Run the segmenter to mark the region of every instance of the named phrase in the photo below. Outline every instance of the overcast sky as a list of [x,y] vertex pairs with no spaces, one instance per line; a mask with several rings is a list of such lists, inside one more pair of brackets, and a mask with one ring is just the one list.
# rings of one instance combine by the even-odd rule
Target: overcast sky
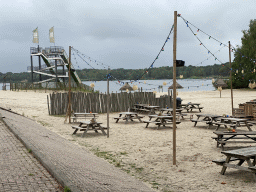
[[[115,68],[136,69],[149,67],[154,60],[164,43],[174,21],[174,11],[178,11],[180,15],[197,27],[228,46],[228,40],[233,45],[241,45],[242,30],[247,30],[251,19],[255,19],[256,0],[227,0],[223,1],[217,0],[143,0],[69,0],[0,0],[0,5],[1,9],[0,14],[0,72],[4,73],[9,72],[25,72],[30,64],[30,47],[35,47],[38,45],[32,43],[32,32],[37,26],[39,31],[39,43],[40,47],[45,47],[54,46],[54,44],[49,42],[49,29],[54,26],[55,46],[63,46],[68,54],[68,46],[72,46],[79,51],[92,58],[109,66],[113,69]],[[207,50],[199,42],[181,18],[178,18],[177,47],[177,60],[185,60],[185,65],[210,65],[221,63],[212,57],[201,64],[201,62],[210,57]],[[216,53],[216,57],[222,62],[228,62],[228,48],[224,48],[217,42],[202,33],[195,28],[189,25],[203,43],[211,52]],[[172,66],[173,50],[173,34],[153,67],[168,66]],[[76,68],[92,68],[81,60],[77,59],[77,64],[72,56],[72,60]],[[104,68],[92,62],[89,64],[95,68]],[[221,48],[221,52],[216,52]]]

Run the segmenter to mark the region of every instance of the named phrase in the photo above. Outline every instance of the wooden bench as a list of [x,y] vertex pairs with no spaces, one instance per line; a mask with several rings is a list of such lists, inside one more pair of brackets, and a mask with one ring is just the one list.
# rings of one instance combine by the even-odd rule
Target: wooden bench
[[[233,127],[237,127],[237,125],[235,124],[231,124],[228,126]],[[248,126],[253,126],[253,124],[249,123],[247,123]],[[243,125],[240,124],[240,126],[247,126],[245,125],[247,124],[241,124]],[[239,127],[239,126],[238,126],[238,127]]]
[[256,167],[254,166],[252,167],[248,167],[248,170],[249,168],[252,172],[256,173]]
[[95,115],[97,116],[91,115],[82,116],[78,115],[80,116],[73,116],[70,118],[74,121],[72,122],[77,122],[78,119],[81,119],[86,120],[87,118],[90,119],[94,118],[98,118],[100,116]]
[[[78,130],[82,131],[86,131],[84,133],[88,132],[87,131],[87,125],[86,127],[72,126],[73,130],[74,128],[75,130],[73,133],[73,135],[77,133]],[[94,127],[93,131],[94,130],[97,134],[99,129],[100,130],[103,129],[104,130],[105,129],[106,131],[107,127],[104,127],[100,126],[102,127],[97,126],[99,127]],[[81,135],[84,136],[84,135],[85,134]],[[104,135],[104,132],[103,133]]]
[[[256,143],[256,141],[245,141],[245,140],[250,139],[254,139],[256,140],[256,137],[249,137],[251,138],[244,136],[245,137],[241,136],[243,137],[232,137],[234,138],[226,137],[219,138],[217,137],[212,137],[213,140],[214,138],[217,142],[217,148],[220,144],[222,149],[223,149],[225,144],[228,143]],[[238,139],[239,141],[234,140],[234,139]],[[241,138],[242,140],[242,141],[240,140]],[[222,140],[219,140],[220,139]],[[226,140],[227,139],[229,140]]]
[[191,112],[193,109],[198,109],[200,113],[202,108],[203,109],[205,107],[187,107],[185,108],[187,111],[188,113],[190,109]]
[[215,129],[218,130],[219,129],[222,124],[226,129],[228,124],[219,122],[212,122],[212,125],[216,125],[219,126]]
[[[212,160],[212,162],[216,163],[218,165],[223,165],[226,161],[226,159],[223,159],[219,160]],[[241,160],[239,158],[235,158],[233,156],[230,160],[230,161],[234,161]]]
[[126,117],[116,117],[114,118],[116,121],[117,124],[120,119],[124,119],[125,121]]
[[[157,121],[143,121],[143,123],[147,123],[146,128],[148,127],[149,123],[153,123],[157,125],[162,125],[169,124],[173,124],[173,121],[166,121],[166,123],[162,123]],[[176,124],[180,124],[181,122],[180,121],[176,121]]]
[[191,121],[195,123],[194,126],[195,127],[198,121],[199,122],[207,122],[205,123],[209,124],[207,121],[203,120],[191,119]]
[[[251,138],[245,137],[235,137],[232,139],[249,139]],[[223,137],[220,139],[229,139],[231,137]],[[217,142],[218,138],[219,137],[212,137],[213,140],[214,138]],[[256,139],[256,137],[251,137],[254,138]]]
[[141,112],[150,112],[150,110],[146,109],[139,109],[136,111]]
[[137,112],[139,108],[134,108],[136,107],[132,108],[131,107],[131,111]]
[[72,126],[73,130],[74,129],[76,130],[72,133],[75,134],[76,134],[78,130],[83,131],[85,131],[87,127],[86,127]]

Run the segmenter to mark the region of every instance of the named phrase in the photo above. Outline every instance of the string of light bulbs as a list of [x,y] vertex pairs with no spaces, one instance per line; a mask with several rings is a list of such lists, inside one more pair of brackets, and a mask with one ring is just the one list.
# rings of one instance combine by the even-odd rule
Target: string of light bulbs
[[157,55],[154,60],[151,64],[147,69],[148,70],[143,71],[145,72],[134,81],[136,81],[141,80],[139,79],[143,78],[143,76],[147,73],[149,73],[147,72],[151,69],[149,68],[153,68],[154,64],[159,57],[162,51],[164,51],[165,44],[167,43],[170,38],[170,36],[174,28],[174,25],[172,25],[172,27],[163,45],[161,49]]
[[[201,45],[208,51],[208,55],[209,53],[216,59],[214,60],[218,60],[222,65],[222,62],[208,49],[203,43],[196,35],[189,25],[188,26],[188,21],[187,21],[183,18],[184,17],[178,16],[182,18],[184,22],[190,30],[192,33],[197,39],[200,43],[200,45]],[[214,38],[213,39],[215,40],[219,42],[219,41]],[[212,36],[209,36],[209,40],[210,38]]]

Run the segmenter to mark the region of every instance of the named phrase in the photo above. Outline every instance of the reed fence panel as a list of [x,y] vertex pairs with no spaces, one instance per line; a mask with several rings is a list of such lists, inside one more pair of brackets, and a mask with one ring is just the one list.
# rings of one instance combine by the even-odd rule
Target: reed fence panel
[[[156,98],[154,92],[140,92],[130,93],[123,92],[119,93],[110,93],[110,102],[109,104],[110,112],[116,112],[127,111],[129,107],[131,109],[135,103],[140,103],[160,106],[162,108],[167,106],[169,97],[167,96],[161,96],[160,98]],[[73,112],[88,112],[107,113],[107,94],[92,93],[78,92],[71,92],[71,108]],[[68,106],[68,93],[50,93],[48,106],[50,115],[62,115],[66,113]]]

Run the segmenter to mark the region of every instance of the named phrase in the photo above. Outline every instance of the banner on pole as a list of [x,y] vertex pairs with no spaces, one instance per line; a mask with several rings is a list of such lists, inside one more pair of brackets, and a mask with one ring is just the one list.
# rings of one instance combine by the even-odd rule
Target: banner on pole
[[54,34],[54,27],[51,27],[49,31],[50,44],[51,43],[55,43]]
[[34,30],[33,31],[33,43],[39,43],[39,38],[38,31],[38,27]]

